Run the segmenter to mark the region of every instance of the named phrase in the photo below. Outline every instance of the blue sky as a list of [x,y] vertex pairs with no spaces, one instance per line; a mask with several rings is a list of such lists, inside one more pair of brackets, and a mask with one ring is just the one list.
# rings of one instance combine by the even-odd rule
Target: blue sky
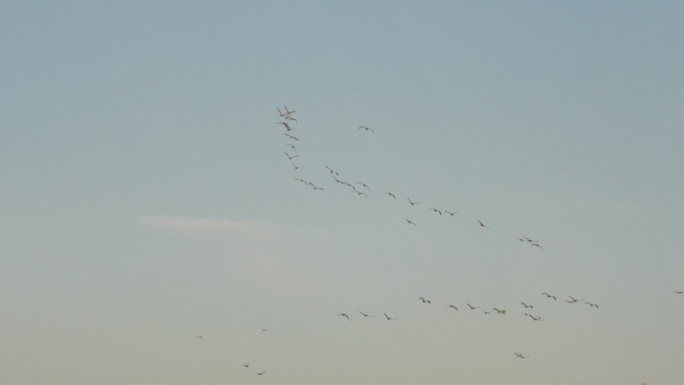
[[[349,2],[342,4],[319,2],[30,2],[9,1],[0,5],[0,80],[4,91],[0,96],[0,308],[1,325],[0,382],[18,384],[186,384],[308,384],[521,383],[673,384],[684,379],[679,361],[684,343],[684,296],[672,292],[684,289],[684,176],[682,5],[676,2]],[[284,137],[277,108],[296,109],[295,140]],[[357,196],[333,180],[327,166],[368,196]],[[526,316],[520,302],[533,304],[541,323]],[[566,304],[569,295],[600,305]],[[516,239],[525,236],[538,240],[543,250]],[[319,192],[293,178],[301,178],[325,189]],[[508,311],[503,315],[481,313],[495,307]],[[460,212],[439,216],[429,208]],[[359,310],[378,317],[363,319]],[[399,320],[386,321],[383,312]]]

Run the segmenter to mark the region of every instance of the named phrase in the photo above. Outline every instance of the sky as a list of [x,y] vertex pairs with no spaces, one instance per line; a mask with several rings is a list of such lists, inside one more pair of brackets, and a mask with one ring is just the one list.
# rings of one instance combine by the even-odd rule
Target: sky
[[684,382],[684,293],[684,216],[684,51],[682,47],[684,4],[672,1],[478,2],[160,1],[6,1],[0,4],[0,302],[0,382],[10,384],[298,384],[529,384],[669,385]]

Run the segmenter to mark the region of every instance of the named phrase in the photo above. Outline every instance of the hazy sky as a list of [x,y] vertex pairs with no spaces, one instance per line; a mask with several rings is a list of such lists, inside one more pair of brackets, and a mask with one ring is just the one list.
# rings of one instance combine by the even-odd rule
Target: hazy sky
[[[4,1],[0,6],[0,331],[0,383],[8,384],[92,385],[161,384],[407,385],[411,384],[670,385],[684,382],[684,295],[673,293],[684,288],[684,3],[672,1],[477,2],[305,1],[183,2]],[[293,139],[284,136],[277,108],[294,109]],[[334,181],[327,165],[366,196]],[[516,239],[526,236],[538,241],[542,249]],[[293,178],[301,178],[325,189],[319,192]],[[440,215],[429,208],[460,212]]]

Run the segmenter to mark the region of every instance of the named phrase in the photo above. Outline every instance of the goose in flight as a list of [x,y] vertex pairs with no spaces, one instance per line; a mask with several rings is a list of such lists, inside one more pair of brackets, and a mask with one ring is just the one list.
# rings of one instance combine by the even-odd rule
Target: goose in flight
[[443,210],[451,216],[453,216],[458,213],[460,212],[451,212],[447,210]]
[[243,367],[248,368],[250,364],[248,363],[246,363],[242,365]]
[[294,140],[299,141],[301,140],[291,135],[286,132],[284,132],[284,136],[285,135]]
[[541,294],[549,298],[553,298],[554,300],[558,300],[557,299],[556,297],[545,292]]
[[482,227],[486,228],[490,228],[490,227],[486,225],[482,222],[479,220],[478,221],[479,225]]
[[295,128],[290,127],[286,122],[278,122],[275,124],[281,124],[285,126],[286,130],[286,131],[290,131],[294,129]]
[[455,309],[457,312],[458,310],[458,308],[456,306],[452,305],[448,305],[448,307]]
[[397,320],[397,318],[394,318],[390,317],[385,313],[383,313],[387,320]]
[[479,308],[481,306],[473,306],[468,303],[467,302],[467,306],[472,310]]
[[442,211],[439,210],[435,208],[430,208],[430,210],[431,210],[436,213],[438,213],[441,217],[442,215]]
[[306,166],[299,166],[295,165],[291,160],[290,164],[291,163],[295,170],[297,170],[304,167]]
[[414,202],[409,198],[407,198],[407,199],[412,206],[414,206],[420,203],[418,202]]
[[386,195],[388,195],[394,199],[396,199],[396,196],[390,192],[385,192]]
[[255,374],[258,376],[260,376],[266,373],[267,372],[263,371]]
[[587,302],[584,303],[587,304],[591,307],[594,307],[598,309],[600,307],[597,304],[593,303],[587,301]]
[[426,303],[430,304],[432,302],[428,299],[423,298],[425,297],[419,297],[419,301],[420,299],[422,303]]
[[506,314],[506,310],[503,310],[496,308],[491,309],[495,311],[499,314]]
[[525,356],[521,353],[514,353],[516,356],[522,359],[525,359],[529,357],[530,356]]
[[357,184],[362,186],[368,190],[371,191],[371,190],[366,184],[361,182],[357,182]]
[[370,132],[374,133],[374,130],[372,128],[364,126],[359,126],[358,129],[362,129],[366,131],[372,131]]
[[289,115],[296,112],[298,111],[292,110],[293,111],[288,110],[287,106],[284,106],[285,112],[286,110],[287,115]]
[[363,313],[364,312],[359,311],[360,314],[364,317],[376,318],[375,317],[375,316]]
[[580,300],[573,298],[574,297],[568,295],[568,296],[570,299],[571,300],[566,300],[567,303],[574,303],[585,300],[583,299],[578,299]]
[[284,116],[284,119],[290,120],[298,123],[297,119],[292,117],[288,115]]
[[349,316],[345,313],[342,313],[338,314],[338,317],[345,317],[349,320],[350,320]]
[[525,307],[523,308],[535,308],[531,305],[529,305],[523,302],[519,303],[523,306]]
[[408,219],[404,218],[403,218],[406,222],[412,225],[417,226],[415,223]]
[[287,156],[289,160],[296,158],[300,156],[299,154],[295,155],[291,155],[284,151],[283,153]]
[[288,143],[286,144],[285,145],[291,148],[297,152],[297,148],[293,145]]
[[678,291],[676,290],[672,292],[675,292],[673,293],[680,294],[684,294],[684,291]]

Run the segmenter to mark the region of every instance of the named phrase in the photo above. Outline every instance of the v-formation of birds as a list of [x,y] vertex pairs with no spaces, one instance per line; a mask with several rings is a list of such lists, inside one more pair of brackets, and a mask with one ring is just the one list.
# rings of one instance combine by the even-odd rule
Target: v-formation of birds
[[[285,106],[282,110],[278,108],[278,115],[283,120],[276,123],[286,129],[283,133],[289,142],[285,144],[284,155],[291,164],[295,172],[306,166],[298,162],[301,158],[296,145],[291,141],[300,142],[299,137],[295,136],[298,121],[293,115],[296,111],[290,110]],[[327,165],[323,167],[328,171],[332,181],[357,196],[365,198],[374,191],[367,183],[343,178],[339,172]],[[506,315],[508,310],[495,307],[484,309],[479,305],[466,302],[465,306],[460,307],[452,304],[443,305],[455,312],[463,310],[468,311],[474,311],[480,308],[481,314],[489,315],[493,312],[500,316]],[[357,313],[340,312],[337,317],[350,321],[356,317],[352,316],[358,313],[363,319],[383,319],[387,321],[395,321],[400,319],[384,312],[380,315],[357,311]],[[545,316],[531,313],[534,309],[534,305],[524,302],[520,302],[521,315],[533,321],[545,321]],[[457,211],[434,207],[427,207],[428,210],[441,217],[453,217],[460,213]],[[524,244],[543,250],[540,242],[525,236],[516,236],[512,237]],[[581,299],[577,299],[569,295],[564,301],[569,304],[582,303],[592,308],[599,308],[598,304]],[[313,191],[324,191],[324,188],[305,179],[295,176],[294,180],[306,186],[311,187]],[[419,201],[412,197],[405,197],[405,202],[412,208],[419,209],[426,206]],[[480,219],[474,219],[475,224],[484,230],[492,228],[489,224]],[[356,128],[363,133],[375,134],[375,129],[361,125]],[[380,194],[391,200],[398,200],[397,193],[385,191]],[[410,218],[402,217],[403,221],[409,226],[418,227],[417,223]],[[557,297],[544,291],[542,295],[548,300],[557,301]],[[422,296],[418,298],[423,304],[428,305],[432,304],[431,300]],[[520,352],[514,352],[515,356],[521,359],[526,359],[530,357]],[[684,292],[675,290],[675,294],[683,294]],[[258,372],[259,376],[266,372]],[[527,309],[532,309],[528,313]]]
[[[275,123],[282,126],[285,130],[283,134],[291,141],[285,144],[286,148],[283,152],[295,172],[307,166],[300,162],[301,156],[296,145],[290,142],[293,141],[300,141],[299,137],[295,136],[292,132],[296,131],[298,120],[292,116],[298,111],[290,110],[285,105],[284,108],[277,107],[279,117],[283,119]],[[348,189],[349,192],[357,196],[366,198],[371,194],[373,190],[367,183],[360,181],[351,181],[342,178],[339,172],[326,165],[324,168],[328,171],[331,178],[336,184]],[[427,209],[440,217],[444,216],[453,217],[461,212],[454,210],[450,210],[442,208],[428,207]],[[308,180],[295,176],[294,180],[306,186],[311,187],[313,191],[324,191],[323,187]],[[524,237],[511,237],[519,240],[524,243],[542,250],[544,250],[539,241]],[[421,202],[411,197],[406,197],[405,201],[411,207],[418,209],[424,206]],[[403,221],[410,226],[418,227],[418,223],[411,218],[402,217]],[[491,229],[491,226],[479,219],[474,219],[478,226],[483,229]],[[386,191],[381,194],[392,200],[397,200],[397,195],[391,191]],[[363,125],[357,128],[364,133],[375,133],[374,129]]]

